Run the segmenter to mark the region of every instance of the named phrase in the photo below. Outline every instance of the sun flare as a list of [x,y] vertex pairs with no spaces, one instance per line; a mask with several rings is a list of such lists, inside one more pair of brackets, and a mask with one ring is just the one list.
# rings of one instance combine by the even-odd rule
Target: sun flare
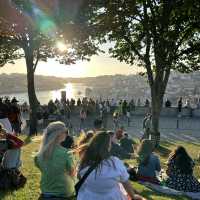
[[65,88],[60,90],[54,91],[52,91],[52,98],[55,102],[56,99],[60,100],[61,98],[61,91],[65,91],[66,93],[66,98],[68,99],[75,98],[75,94],[74,90],[73,85],[72,83],[67,83],[65,86]]
[[58,49],[58,50],[62,52],[67,51],[67,47],[66,44],[65,44],[62,42],[57,42],[56,46]]

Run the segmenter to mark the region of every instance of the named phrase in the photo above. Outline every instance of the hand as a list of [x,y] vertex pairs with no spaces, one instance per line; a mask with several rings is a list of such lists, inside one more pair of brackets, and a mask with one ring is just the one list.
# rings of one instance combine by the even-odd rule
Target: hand
[[134,198],[131,200],[147,200],[147,199],[139,195],[134,195]]
[[6,139],[6,133],[2,131],[0,131],[0,139]]

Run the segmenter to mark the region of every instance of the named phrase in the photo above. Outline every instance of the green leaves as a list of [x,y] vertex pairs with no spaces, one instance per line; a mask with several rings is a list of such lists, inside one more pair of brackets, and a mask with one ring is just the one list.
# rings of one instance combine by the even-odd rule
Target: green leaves
[[[12,0],[10,5],[6,0],[8,11],[8,15],[14,10],[20,17],[14,25],[12,21],[6,21],[5,16],[0,17],[0,27],[1,25],[0,34],[0,65],[2,66],[8,62],[12,62],[16,59],[25,57],[25,53],[15,54],[21,49],[25,49],[29,48],[33,53],[34,61],[46,61],[49,59],[55,58],[59,62],[63,64],[71,64],[80,59],[89,59],[89,57],[99,52],[100,52],[98,45],[102,40],[97,41],[94,33],[93,25],[89,24],[89,18],[94,8],[90,6],[90,1],[84,0],[79,0],[75,1],[69,0],[54,1],[48,0],[42,3],[42,1],[18,0]],[[57,50],[56,43],[61,40],[69,46],[69,49],[63,53]],[[13,26],[17,27],[22,25],[22,29],[9,29]],[[21,20],[26,23],[21,25]],[[4,8],[0,8],[0,10]]]
[[[153,1],[149,0],[123,1],[114,0],[112,1],[108,1],[104,4],[92,3],[94,9],[91,15],[92,17],[91,24],[94,25],[96,39],[100,39],[104,38],[107,41],[114,42],[115,46],[109,50],[111,55],[120,61],[124,61],[129,64],[138,63],[149,68],[148,72],[154,75],[163,73],[170,68],[176,69],[182,72],[187,72],[193,70],[198,70],[197,63],[200,52],[198,48],[194,48],[198,43],[192,39],[195,38],[195,34],[199,34],[200,26],[199,16],[200,10],[200,2],[197,0],[174,0],[167,1],[159,0]],[[190,51],[187,57],[182,55],[185,50]],[[191,39],[193,42],[193,47],[189,44]]]

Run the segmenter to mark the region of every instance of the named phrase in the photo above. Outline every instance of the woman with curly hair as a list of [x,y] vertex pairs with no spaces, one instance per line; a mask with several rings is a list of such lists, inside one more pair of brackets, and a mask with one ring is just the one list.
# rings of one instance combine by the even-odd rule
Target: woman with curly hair
[[200,192],[200,184],[193,174],[193,169],[195,165],[195,164],[191,157],[189,156],[184,147],[180,146],[173,151],[168,160],[168,165],[167,172],[168,178],[166,181],[166,185],[171,188],[179,191],[190,192]]

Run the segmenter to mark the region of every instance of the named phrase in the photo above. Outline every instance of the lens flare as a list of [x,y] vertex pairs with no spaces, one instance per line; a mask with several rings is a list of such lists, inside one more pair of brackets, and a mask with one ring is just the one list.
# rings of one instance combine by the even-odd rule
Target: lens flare
[[40,31],[40,32],[49,37],[56,37],[57,31],[57,27],[55,22],[52,17],[50,9],[48,8],[48,4],[45,4],[45,3],[41,5],[38,3],[41,1],[30,1],[29,4],[28,9],[26,8],[22,9],[20,6],[20,3],[16,3],[11,1],[13,7],[14,7],[23,15],[27,17],[28,17],[30,25],[34,27]]

